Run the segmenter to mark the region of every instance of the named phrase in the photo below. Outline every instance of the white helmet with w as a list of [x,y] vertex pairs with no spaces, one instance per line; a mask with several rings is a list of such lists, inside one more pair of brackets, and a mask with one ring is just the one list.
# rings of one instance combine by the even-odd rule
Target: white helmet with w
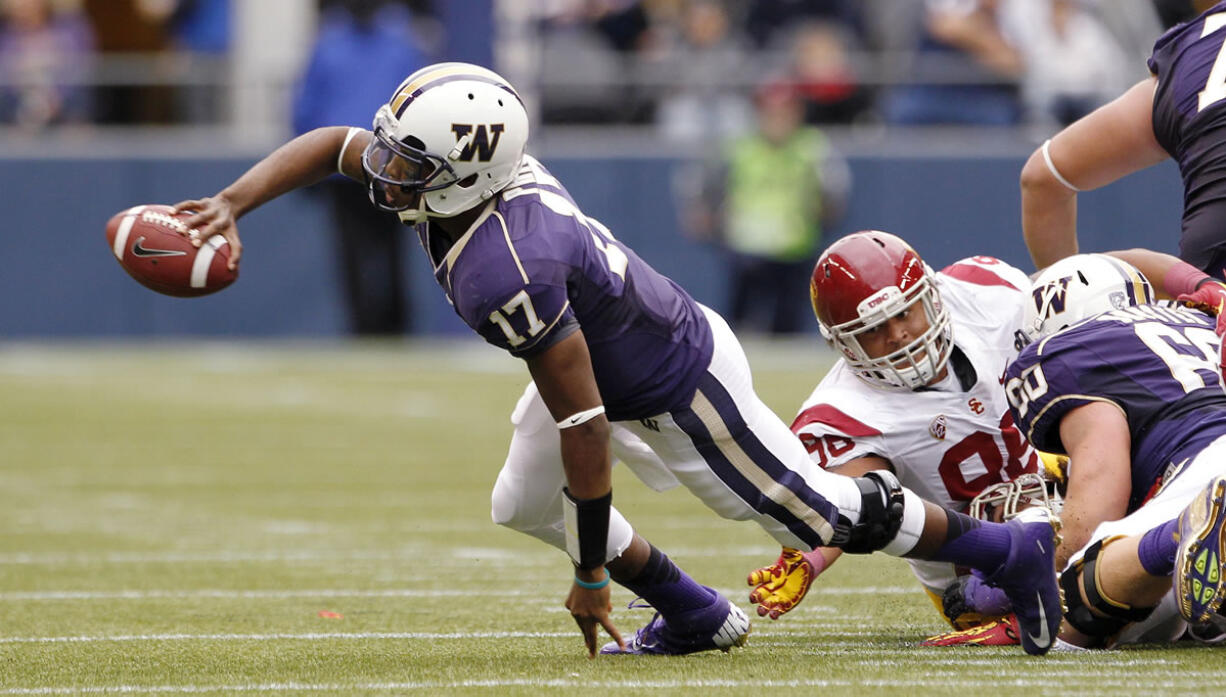
[[417,71],[404,80],[387,103],[378,110],[373,123],[374,137],[361,158],[371,200],[380,209],[398,212],[402,220],[409,223],[423,222],[429,217],[453,217],[491,198],[510,183],[520,167],[529,133],[527,113],[518,94],[507,81],[494,72],[476,65],[455,62],[432,65]]
[[1152,303],[1156,297],[1151,284],[1137,268],[1119,259],[1103,254],[1078,254],[1063,259],[1046,268],[1032,281],[1031,296],[1025,308],[1020,344],[1035,341],[1098,314],[1115,309]]

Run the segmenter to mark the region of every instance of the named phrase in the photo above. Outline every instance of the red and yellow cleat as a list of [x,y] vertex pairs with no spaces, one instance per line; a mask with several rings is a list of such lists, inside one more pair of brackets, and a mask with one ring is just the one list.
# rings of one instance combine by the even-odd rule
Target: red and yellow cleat
[[1016,617],[1011,614],[1001,619],[964,630],[947,632],[930,637],[920,643],[920,646],[959,646],[966,645],[989,646],[1011,646],[1020,644]]

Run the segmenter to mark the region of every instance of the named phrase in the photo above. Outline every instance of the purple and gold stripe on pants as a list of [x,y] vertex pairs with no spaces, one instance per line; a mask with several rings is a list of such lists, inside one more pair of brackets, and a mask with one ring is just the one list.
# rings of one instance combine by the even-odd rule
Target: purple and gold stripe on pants
[[689,407],[672,412],[673,419],[689,437],[700,454],[718,478],[755,511],[776,520],[796,536],[813,547],[822,546],[832,537],[839,514],[836,506],[812,488],[801,475],[788,467],[750,430],[731,395],[712,374],[706,373],[700,381],[693,401]]

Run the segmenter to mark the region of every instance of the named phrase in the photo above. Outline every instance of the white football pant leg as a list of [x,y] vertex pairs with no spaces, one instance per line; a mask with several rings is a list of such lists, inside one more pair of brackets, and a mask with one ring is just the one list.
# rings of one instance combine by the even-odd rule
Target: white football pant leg
[[[784,422],[762,402],[754,392],[748,362],[737,338],[718,314],[704,307],[713,332],[714,352],[708,372],[717,384],[712,391],[725,394],[707,396],[700,389],[689,409],[623,424],[651,447],[676,478],[718,515],[733,520],[754,520],[783,545],[807,550],[813,546],[797,535],[798,528],[810,541],[818,534],[827,540],[834,530],[813,506],[821,502],[803,500],[794,490],[796,477],[854,522],[858,517],[862,499],[852,479],[826,472],[813,462],[801,443]],[[710,434],[708,439],[690,435],[696,424],[680,424],[677,419],[702,422],[697,428]],[[780,471],[793,480],[788,486],[780,482]],[[727,420],[738,419],[745,423],[743,430]]]
[[[530,383],[514,409],[511,419],[515,428],[505,463],[497,478],[491,497],[491,515],[493,522],[535,537],[566,552],[562,495],[565,479],[561,456],[559,430],[544,404],[534,384]],[[633,537],[633,529],[620,512],[613,508],[610,513],[608,560],[617,557],[628,547]]]

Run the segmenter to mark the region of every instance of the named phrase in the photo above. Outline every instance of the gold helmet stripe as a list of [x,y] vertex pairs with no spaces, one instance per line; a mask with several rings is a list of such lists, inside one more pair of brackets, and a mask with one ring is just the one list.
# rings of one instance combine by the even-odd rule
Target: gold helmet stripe
[[419,70],[404,81],[389,103],[393,113],[399,116],[407,102],[434,83],[457,76],[470,77],[483,82],[489,82],[505,89],[518,99],[518,94],[497,74],[475,65],[464,63],[445,63]]

